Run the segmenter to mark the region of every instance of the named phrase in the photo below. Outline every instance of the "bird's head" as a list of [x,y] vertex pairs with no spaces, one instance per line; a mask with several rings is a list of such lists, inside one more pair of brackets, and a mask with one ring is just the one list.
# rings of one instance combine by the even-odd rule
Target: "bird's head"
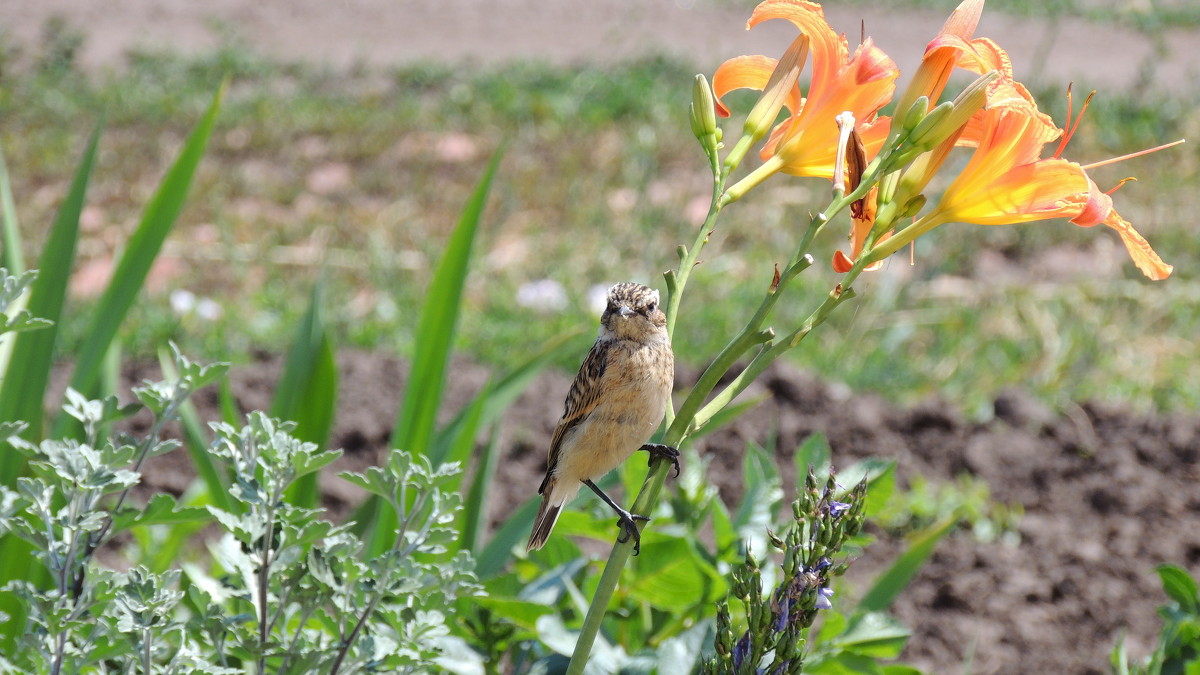
[[612,337],[647,342],[666,338],[666,318],[660,306],[658,291],[637,283],[623,282],[613,286],[608,290],[607,304],[601,319],[601,335],[607,334]]

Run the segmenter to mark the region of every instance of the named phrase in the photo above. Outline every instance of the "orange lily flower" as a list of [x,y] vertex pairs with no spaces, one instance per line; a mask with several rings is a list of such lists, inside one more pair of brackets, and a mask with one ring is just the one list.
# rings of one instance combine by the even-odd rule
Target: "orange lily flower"
[[[1122,186],[1126,181],[1120,183],[1107,193],[1102,191],[1091,178],[1087,176],[1088,188],[1086,195],[1078,195],[1076,199],[1081,201],[1080,211],[1070,222],[1085,227],[1090,227],[1102,223],[1117,231],[1136,266],[1150,279],[1159,280],[1167,278],[1173,272],[1173,267],[1165,263],[1152,248],[1147,240],[1127,221],[1123,219],[1115,209],[1110,195]],[[1068,106],[1066,130],[1053,156],[1058,159],[1077,129],[1091,99],[1091,94],[1085,101],[1078,117],[1071,121],[1073,99],[1068,87]],[[1081,170],[1130,158],[1182,143],[1181,140],[1154,148],[1081,168]]]
[[[791,115],[774,129],[761,154],[766,163],[751,175],[756,178],[745,187],[756,185],[770,175],[780,171],[794,175],[832,178],[839,136],[835,115],[848,110],[860,121],[858,130],[870,155],[875,154],[886,138],[889,127],[887,118],[876,119],[876,112],[891,100],[898,71],[894,62],[868,39],[850,56],[846,38],[834,32],[825,20],[820,4],[801,0],[766,0],[757,6],[747,24],[748,29],[766,20],[783,19],[790,21],[808,38],[813,64],[812,81],[806,98],[802,98],[798,86],[784,104]],[[739,88],[763,89],[777,61],[763,56],[742,56],[726,61],[714,74],[713,85],[719,115],[728,117],[729,111],[719,100],[729,92]]]
[[934,227],[947,222],[963,222],[987,225],[1016,224],[1061,217],[1071,219],[1076,225],[1090,226],[1103,222],[1119,232],[1136,265],[1147,277],[1157,280],[1167,278],[1173,269],[1161,260],[1141,235],[1112,209],[1111,198],[1097,189],[1082,166],[1059,157],[1039,158],[1044,145],[1063,133],[1029,102],[1010,100],[981,112],[979,133],[967,132],[976,149],[967,165],[947,189],[935,208],[909,227],[875,248],[869,255],[873,261],[881,260]]
[[[897,105],[897,115],[904,115],[920,96],[927,96],[931,107],[936,104],[963,52],[972,50],[974,44],[972,37],[983,9],[984,0],[964,0],[950,16],[937,36],[928,44],[921,63]],[[952,45],[948,38],[957,38]]]

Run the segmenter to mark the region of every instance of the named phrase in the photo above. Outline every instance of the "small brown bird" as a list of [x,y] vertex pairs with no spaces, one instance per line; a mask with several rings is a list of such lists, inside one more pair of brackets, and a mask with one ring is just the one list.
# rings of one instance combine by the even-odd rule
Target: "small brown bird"
[[678,474],[678,451],[665,445],[644,444],[658,427],[670,402],[674,369],[673,353],[657,291],[637,283],[619,283],[609,289],[598,337],[582,365],[567,396],[564,413],[552,437],[548,455],[547,473],[538,491],[543,497],[528,544],[529,551],[543,547],[564,505],[576,495],[582,483],[590,488],[618,514],[622,543],[633,537],[636,555],[640,549],[640,534],[636,521],[650,520],[645,516],[633,515],[620,507],[593,482],[621,464],[638,449],[648,450],[652,461],[660,455],[673,463]]

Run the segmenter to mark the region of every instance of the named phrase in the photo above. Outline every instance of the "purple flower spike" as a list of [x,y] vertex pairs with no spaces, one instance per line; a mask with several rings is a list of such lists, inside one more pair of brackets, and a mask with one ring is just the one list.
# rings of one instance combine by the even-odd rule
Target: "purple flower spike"
[[773,626],[773,630],[778,633],[783,631],[786,627],[790,616],[790,611],[794,600],[790,598],[784,600],[781,604],[777,618]]
[[831,500],[829,503],[829,514],[834,518],[839,518],[850,509],[851,505],[850,504]]
[[733,662],[734,668],[739,668],[744,660],[749,656],[750,650],[750,635],[748,630],[738,641],[733,651]]
[[820,610],[825,609],[832,609],[832,604],[829,598],[831,598],[834,594],[833,589],[826,587],[818,590],[818,596],[815,605],[816,609]]

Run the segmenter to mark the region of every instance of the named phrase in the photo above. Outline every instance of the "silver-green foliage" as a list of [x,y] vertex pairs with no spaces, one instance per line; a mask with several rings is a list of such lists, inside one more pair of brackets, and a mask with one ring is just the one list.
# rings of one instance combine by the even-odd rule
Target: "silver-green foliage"
[[[479,592],[469,553],[447,554],[461,499],[443,485],[459,472],[456,464],[433,469],[425,458],[393,450],[385,466],[342,477],[382,498],[401,524],[395,547],[368,560],[361,541],[348,530],[321,518],[319,511],[290,504],[285,493],[296,480],[321,469],[340,455],[292,437],[293,426],[253,412],[244,428],[214,423],[215,439],[208,451],[230,468],[235,509],[179,507],[170,495],[156,494],[143,507],[126,504],[132,489],[140,483],[143,460],[177,448],[178,442],[160,439],[161,430],[191,393],[224,373],[225,366],[199,366],[176,354],[177,379],[137,387],[134,394],[155,419],[146,438],[107,434],[110,424],[139,408],[119,405],[114,398],[94,402],[71,390],[63,409],[85,428],[85,440],[47,440],[35,445],[18,438],[22,424],[4,424],[0,434],[28,457],[33,474],[18,480],[15,491],[0,486],[0,534],[11,532],[33,544],[36,557],[49,574],[49,581],[13,580],[4,589],[20,598],[30,615],[19,650],[0,659],[0,672],[15,670],[36,673],[275,673],[424,672],[448,667],[438,659],[471,653],[463,643],[450,637],[446,617],[456,598]],[[122,574],[97,563],[95,553],[129,528],[212,519],[221,529],[219,536],[207,544],[211,557],[158,573],[138,564]]]

